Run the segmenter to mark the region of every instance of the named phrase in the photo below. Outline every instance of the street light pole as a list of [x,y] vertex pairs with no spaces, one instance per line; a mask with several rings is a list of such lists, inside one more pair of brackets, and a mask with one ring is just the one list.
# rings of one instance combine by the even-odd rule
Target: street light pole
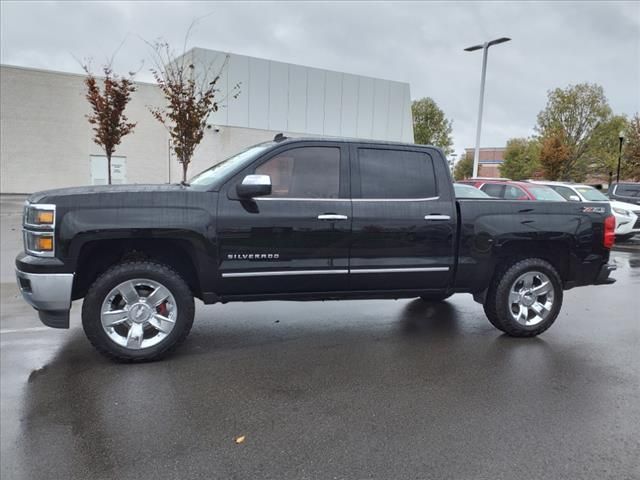
[[486,71],[488,52],[489,47],[498,44],[510,41],[510,38],[504,37],[483,43],[482,45],[477,45],[466,48],[463,50],[470,52],[481,49],[483,49],[483,57],[481,79],[477,126],[475,152],[474,152],[473,175],[474,178],[478,176],[479,156],[480,148],[481,130],[483,110],[484,94],[485,87]]
[[620,131],[619,134],[619,156],[618,160],[617,169],[616,183],[619,183],[620,177],[621,160],[622,150],[624,139],[624,131]]

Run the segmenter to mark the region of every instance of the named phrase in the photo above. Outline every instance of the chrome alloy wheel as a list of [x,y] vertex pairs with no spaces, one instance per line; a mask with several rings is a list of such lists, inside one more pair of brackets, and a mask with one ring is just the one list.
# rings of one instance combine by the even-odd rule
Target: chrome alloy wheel
[[531,271],[520,275],[512,285],[509,292],[509,310],[513,319],[521,325],[528,327],[537,325],[545,320],[550,314],[553,307],[554,299],[554,287],[548,276],[543,273],[536,271]]
[[155,346],[164,340],[174,328],[178,313],[176,302],[174,297],[168,289],[157,281],[143,278],[137,278],[120,283],[108,293],[102,305],[100,314],[102,327],[109,338],[116,344],[129,349],[137,350]]

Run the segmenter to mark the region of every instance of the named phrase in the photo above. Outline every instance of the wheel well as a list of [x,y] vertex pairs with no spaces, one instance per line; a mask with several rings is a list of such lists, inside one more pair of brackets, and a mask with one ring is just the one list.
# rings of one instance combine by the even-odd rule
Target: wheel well
[[[514,241],[503,245],[497,253],[495,265],[489,282],[492,283],[496,275],[509,266],[519,261],[529,258],[538,258],[547,261],[556,269],[563,283],[570,280],[569,255],[569,249],[567,245],[561,242],[548,241],[548,242]],[[484,290],[476,292],[473,295],[475,301],[482,304],[484,303],[489,287],[487,286]]]
[[569,280],[569,249],[567,245],[561,242],[537,242],[533,243],[529,241],[525,242],[511,242],[503,246],[498,253],[497,262],[495,272],[498,272],[504,265],[508,265],[527,258],[539,258],[548,262],[555,268],[563,282]]
[[190,253],[189,243],[183,240],[175,239],[148,239],[113,239],[90,241],[82,246],[77,259],[72,296],[74,300],[85,296],[89,288],[98,277],[113,265],[129,260],[151,260],[168,265],[176,271],[187,283],[194,296],[202,299],[202,293],[199,279],[195,265]]

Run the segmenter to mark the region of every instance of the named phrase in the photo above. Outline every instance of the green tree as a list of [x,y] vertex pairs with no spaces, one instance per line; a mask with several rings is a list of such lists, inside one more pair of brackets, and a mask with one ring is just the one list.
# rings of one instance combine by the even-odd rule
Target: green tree
[[454,180],[460,180],[472,177],[473,173],[473,154],[462,153],[459,159],[456,163],[454,169]]
[[[552,143],[557,147],[556,152],[562,150],[564,159],[561,164],[554,163],[553,171],[557,173],[557,178],[565,180],[576,179],[584,175],[592,163],[596,155],[598,136],[612,118],[612,112],[606,98],[602,87],[594,84],[584,83],[570,86],[564,89],[559,88],[548,92],[548,100],[545,109],[538,113],[536,131],[544,139],[549,139],[548,150]],[[560,149],[557,141],[564,141],[566,149]]]
[[[611,171],[615,176],[619,154],[619,132],[628,130],[629,123],[625,116],[615,115],[597,127],[592,138],[590,147],[585,156],[586,169],[588,173],[598,175],[607,176]],[[625,171],[621,171],[621,176],[624,176]]]
[[631,119],[628,124],[625,134],[626,137],[623,152],[623,156],[621,166],[621,178],[628,179],[636,181],[640,181],[640,116],[637,112]]
[[453,152],[452,127],[452,121],[448,120],[443,112],[433,99],[426,97],[412,102],[412,113],[415,143],[436,146],[442,149],[447,157]]
[[532,138],[511,138],[507,143],[504,157],[506,158],[500,168],[500,174],[505,177],[516,180],[532,178],[536,172],[540,169],[540,164],[539,160],[540,154],[540,143],[538,139]]

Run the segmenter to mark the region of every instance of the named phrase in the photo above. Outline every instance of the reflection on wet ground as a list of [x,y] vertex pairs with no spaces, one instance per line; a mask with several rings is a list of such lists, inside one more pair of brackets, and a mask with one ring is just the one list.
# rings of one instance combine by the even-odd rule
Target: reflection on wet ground
[[[250,478],[638,478],[640,410],[639,394],[640,288],[640,255],[615,253],[617,283],[612,286],[579,288],[566,292],[563,310],[555,326],[536,339],[512,339],[495,330],[469,295],[457,295],[440,304],[417,300],[289,303],[283,302],[199,306],[194,331],[181,349],[167,361],[143,365],[118,365],[98,356],[83,336],[75,304],[71,331],[41,330],[32,312],[3,284],[2,332],[1,339],[2,479]],[[238,434],[247,437],[241,445],[233,441]]]

